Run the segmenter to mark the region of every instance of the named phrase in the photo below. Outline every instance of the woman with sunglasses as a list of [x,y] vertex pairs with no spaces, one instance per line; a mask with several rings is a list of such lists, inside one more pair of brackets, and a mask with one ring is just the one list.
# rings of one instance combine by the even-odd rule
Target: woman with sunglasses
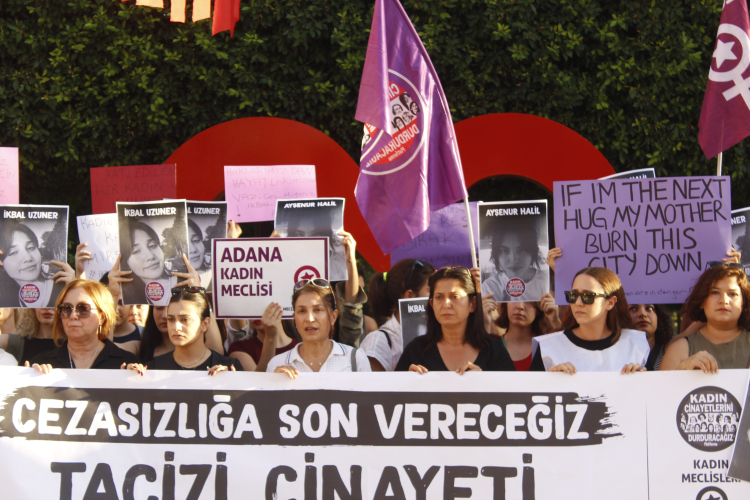
[[407,345],[394,371],[412,371],[422,374],[432,371],[454,371],[460,374],[470,371],[515,371],[514,364],[501,340],[488,334],[485,329],[481,295],[474,277],[468,269],[462,267],[454,266],[440,269],[429,278],[430,298],[427,309],[427,332],[424,336],[418,337]]
[[212,322],[211,312],[204,288],[195,286],[182,286],[173,289],[166,315],[170,341],[174,347],[173,351],[157,356],[145,365],[138,363],[123,364],[123,368],[137,371],[141,376],[147,369],[158,370],[180,370],[207,371],[210,376],[223,371],[242,371],[243,367],[238,360],[226,357],[206,347],[206,341],[207,333]]
[[719,369],[744,368],[750,367],[750,309],[750,283],[740,264],[715,262],[713,266],[706,270],[698,280],[683,307],[683,313],[696,322],[704,322],[705,326],[685,337],[675,341],[668,346],[660,366],[659,370],[701,370],[705,373],[717,373]]
[[369,285],[369,301],[371,309],[377,318],[387,317],[388,319],[379,329],[368,334],[361,343],[360,347],[368,357],[372,371],[393,371],[403,352],[403,339],[401,331],[399,308],[399,298],[429,297],[430,291],[428,279],[435,271],[434,267],[430,264],[417,259],[405,259],[398,262],[386,273],[376,273],[371,279]]
[[646,336],[643,332],[625,328],[631,326],[631,319],[621,282],[615,273],[605,268],[589,267],[578,272],[573,280],[572,291],[564,292],[571,309],[562,322],[564,330],[534,338],[532,347],[533,355],[531,371],[547,371],[573,374],[579,371],[618,371],[625,373],[644,371],[650,350]]
[[[157,356],[168,353],[175,349],[169,335],[166,306],[152,306],[148,313],[142,334],[138,357],[141,363],[147,363]],[[118,256],[113,267],[108,274],[108,289],[116,302],[121,298],[121,283],[131,280],[126,277],[131,271],[120,271],[120,264],[121,256]],[[206,347],[217,352],[224,352],[220,331],[212,314],[206,338]],[[200,283],[200,277],[185,255],[182,255],[187,267],[188,273],[173,273],[185,279],[177,284],[177,287],[187,286],[198,287]]]
[[297,283],[292,297],[295,325],[303,341],[287,352],[276,356],[268,363],[267,372],[284,373],[293,379],[303,372],[371,372],[370,365],[367,356],[359,349],[333,341],[334,325],[338,317],[335,295],[330,283],[326,279],[316,278],[311,280],[303,280]]
[[58,347],[54,350],[39,354],[31,360],[31,365],[40,373],[49,373],[52,368],[107,369],[117,369],[124,363],[136,362],[138,358],[133,354],[119,348],[107,338],[115,320],[114,304],[110,293],[102,283],[79,279],[67,283],[57,300],[53,331],[53,338]]

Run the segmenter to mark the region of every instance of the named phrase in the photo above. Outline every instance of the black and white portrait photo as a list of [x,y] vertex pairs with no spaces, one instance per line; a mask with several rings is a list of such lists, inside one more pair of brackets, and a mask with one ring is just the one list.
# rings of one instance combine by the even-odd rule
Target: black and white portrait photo
[[329,276],[331,281],[344,281],[348,278],[345,249],[342,242],[343,238],[338,233],[343,230],[343,222],[345,198],[317,198],[314,199],[277,200],[275,219],[275,231],[282,237],[329,237]]
[[530,302],[539,301],[550,289],[549,269],[546,263],[546,256],[549,249],[547,219],[547,200],[532,200],[526,201],[479,203],[479,260],[481,264],[482,288],[483,296],[492,293],[496,302],[508,302],[517,301]]
[[[750,404],[750,389],[749,387],[743,407],[743,411],[741,416],[739,422],[734,422],[739,425],[735,437],[735,441],[728,476],[745,481],[750,481],[750,411],[748,411],[748,404]],[[730,429],[728,430],[732,432],[731,425],[733,422],[729,421]]]
[[172,273],[184,273],[188,270],[182,255],[189,256],[187,212],[185,199],[136,203],[117,203],[118,226],[121,255],[121,271],[133,271],[127,277],[133,280],[122,285],[123,305],[149,304],[161,306],[167,304],[170,297],[171,289],[177,283],[185,280]]
[[414,339],[419,336],[425,335],[427,331],[427,306],[430,298],[424,297],[419,298],[399,299],[399,314],[400,314],[403,345],[406,346]]
[[732,232],[732,245],[737,251],[741,253],[741,263],[747,275],[750,271],[750,224],[747,223],[750,221],[750,208],[741,208],[743,209],[733,210],[731,214]]
[[190,263],[200,276],[202,286],[209,289],[212,277],[212,264],[211,241],[215,238],[226,238],[227,232],[227,202],[213,202],[187,201],[187,212],[189,251],[188,255]]
[[62,270],[55,262],[67,263],[68,206],[18,205],[0,205],[0,263],[0,307],[17,308],[21,307],[38,308],[54,307],[58,295],[64,286],[64,282],[56,283],[53,279],[56,273]]

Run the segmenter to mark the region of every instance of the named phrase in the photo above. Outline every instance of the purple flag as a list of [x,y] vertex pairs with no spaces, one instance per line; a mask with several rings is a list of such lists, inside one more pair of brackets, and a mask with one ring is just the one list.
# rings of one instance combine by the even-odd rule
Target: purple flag
[[466,197],[465,184],[449,107],[435,70],[417,33],[398,0],[376,0],[375,8],[355,118],[365,124],[360,165],[361,169],[355,193],[361,211],[383,252],[388,253],[424,232],[430,224],[430,212],[438,210]]

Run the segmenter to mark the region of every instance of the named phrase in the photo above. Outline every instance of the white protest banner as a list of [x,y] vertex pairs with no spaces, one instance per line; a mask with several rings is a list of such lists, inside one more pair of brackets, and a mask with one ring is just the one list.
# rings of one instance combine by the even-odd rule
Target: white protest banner
[[643,168],[645,169],[640,169],[622,172],[614,174],[600,178],[600,180],[607,179],[619,179],[642,178],[654,178],[656,177],[654,168]]
[[317,192],[315,165],[279,165],[277,166],[224,166],[225,198],[228,204],[229,218],[237,222],[273,221],[277,199],[317,198]]
[[[690,289],[706,267],[707,262],[724,259],[731,246],[731,195],[729,178],[713,176],[642,179],[626,179],[554,182],[555,238],[563,254],[555,263],[555,289],[559,291],[570,290],[575,274],[585,267],[606,267],[615,272],[621,280],[628,303],[682,303],[687,299]],[[556,293],[557,304],[564,304],[564,294]]]
[[[45,377],[28,368],[0,368],[0,417],[0,468],[4,497],[72,500],[117,499],[327,499],[532,499],[625,500],[649,498],[645,393],[647,375],[622,376],[618,373],[581,373],[571,376],[542,373],[411,373],[301,374],[295,381],[282,374],[230,372],[211,377],[196,372],[148,371],[142,377],[129,370],[55,370]],[[668,494],[652,498],[679,498]]]
[[404,347],[417,337],[426,334],[427,328],[427,307],[429,303],[429,298],[425,297],[417,298],[399,299],[399,308],[402,339]]
[[87,243],[85,250],[91,252],[91,259],[83,262],[85,279],[99,281],[103,275],[111,270],[120,252],[117,214],[82,215],[77,217],[78,234],[80,243]]
[[281,304],[284,319],[293,317],[292,298],[295,283],[304,279],[321,278],[328,279],[328,238],[243,238],[241,239],[213,239],[214,266],[213,283],[214,310],[217,318],[239,318],[260,319],[270,302],[275,302]]
[[19,165],[18,148],[14,147],[0,147],[0,204],[19,204]]
[[68,214],[70,209],[66,206],[34,205],[0,205],[0,249],[3,253],[0,269],[0,307],[17,308],[23,307],[36,308],[54,307],[59,293],[65,286],[64,282],[57,283],[51,278],[62,269],[52,262],[67,263]]
[[493,299],[497,302],[526,301],[539,301],[550,289],[549,267],[546,258],[549,248],[547,213],[547,200],[530,200],[526,201],[478,203],[479,223],[479,260],[481,264],[481,284],[483,295],[493,294]]
[[648,407],[649,470],[650,496],[655,499],[680,498],[702,500],[714,499],[733,500],[750,498],[750,483],[727,477],[744,397],[748,384],[748,370],[726,369],[710,376],[699,371],[683,371],[648,373],[645,378],[650,382],[647,388],[640,395],[646,398]]

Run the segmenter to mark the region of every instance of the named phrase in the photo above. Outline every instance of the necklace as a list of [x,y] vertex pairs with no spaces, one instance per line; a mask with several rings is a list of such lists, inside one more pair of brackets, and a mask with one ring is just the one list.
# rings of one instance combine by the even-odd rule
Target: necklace
[[173,352],[173,360],[184,370],[195,370],[199,366],[202,359],[205,355],[208,349],[204,345],[204,350],[199,357],[196,358],[192,361],[183,365],[177,362]]
[[[101,348],[101,343],[99,343],[96,348],[92,356],[87,364],[86,369],[90,368],[95,358],[95,357],[99,351],[100,346]],[[76,368],[71,357],[70,352],[69,346],[68,345],[69,360],[71,368]]]
[[[313,360],[309,361],[305,360],[304,358],[306,357],[303,352],[302,353],[300,349],[300,354],[303,359],[307,365],[314,366],[315,362]],[[317,362],[318,366],[322,366],[323,363],[321,362]],[[311,358],[315,358],[315,356],[310,356]]]

